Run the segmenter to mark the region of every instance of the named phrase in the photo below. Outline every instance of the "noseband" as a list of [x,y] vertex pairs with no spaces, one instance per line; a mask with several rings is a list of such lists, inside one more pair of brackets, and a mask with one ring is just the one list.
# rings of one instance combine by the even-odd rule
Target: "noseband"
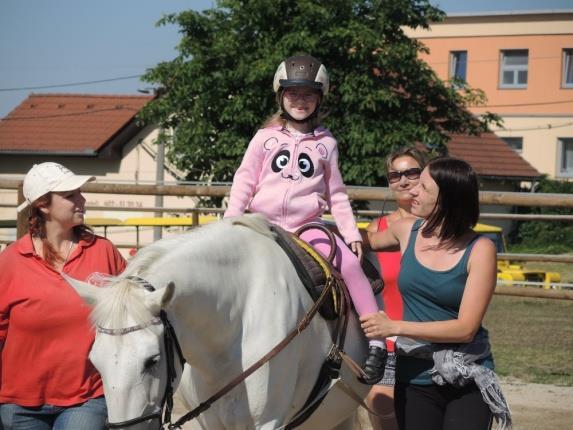
[[[171,423],[171,415],[173,408],[173,383],[176,378],[176,374],[174,360],[174,346],[177,353],[182,368],[185,362],[180,346],[173,328],[168,319],[165,311],[161,310],[159,316],[152,319],[145,323],[123,328],[114,329],[97,326],[97,332],[114,336],[120,336],[140,330],[144,329],[152,325],[164,324],[164,342],[167,365],[167,379],[165,391],[159,410],[142,416],[121,422],[116,422],[112,423],[106,420],[106,428],[111,429],[115,429],[129,427],[150,420],[159,419],[160,428],[164,422]],[[136,282],[148,291],[152,292],[156,290],[152,285],[143,279],[135,276],[130,276],[126,278]],[[162,414],[165,407],[165,413],[162,422]]]

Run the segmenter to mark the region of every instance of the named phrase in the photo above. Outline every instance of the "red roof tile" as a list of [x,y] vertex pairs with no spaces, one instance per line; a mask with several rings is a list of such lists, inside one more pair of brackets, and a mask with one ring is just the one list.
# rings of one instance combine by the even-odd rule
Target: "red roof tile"
[[0,152],[38,152],[91,153],[98,152],[110,139],[131,122],[144,105],[154,98],[151,96],[101,95],[67,94],[32,94],[8,115],[0,121]]
[[500,138],[493,133],[484,133],[480,136],[450,135],[451,139],[447,144],[450,155],[464,160],[471,164],[479,176],[487,176],[524,179],[538,177],[542,175],[524,159],[511,148]]
[[[96,153],[101,149],[123,128],[131,122],[136,114],[153,96],[90,95],[74,94],[32,94],[6,117],[0,121],[0,152],[58,152],[84,154]],[[541,174],[493,133],[484,133],[480,137],[460,135],[452,135],[448,145],[450,155],[463,159],[470,163],[479,175],[512,178],[528,178],[537,177]]]

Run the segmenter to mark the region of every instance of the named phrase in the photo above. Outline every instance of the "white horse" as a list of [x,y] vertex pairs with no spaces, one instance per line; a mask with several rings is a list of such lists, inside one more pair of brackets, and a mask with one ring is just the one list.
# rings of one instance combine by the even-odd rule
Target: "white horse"
[[[183,396],[192,408],[204,401],[268,352],[294,328],[313,304],[288,257],[274,241],[267,222],[260,216],[239,217],[239,222],[224,220],[182,235],[158,241],[139,251],[120,277],[109,281],[111,288],[97,288],[90,284],[69,280],[84,299],[95,306],[92,317],[99,331],[89,357],[102,376],[108,411],[108,418],[111,423],[123,422],[152,413],[160,408],[166,384],[166,363],[163,336],[164,326],[155,319],[162,308],[173,327],[188,367],[184,376]],[[221,429],[276,429],[285,425],[301,408],[307,399],[332,344],[331,335],[332,325],[317,315],[306,329],[296,336],[288,346],[191,422],[191,428],[214,430]],[[299,429],[351,429],[357,403],[335,385],[315,412]],[[362,360],[366,352],[366,342],[352,314],[345,343],[345,352],[356,360]],[[369,388],[360,383],[343,363],[341,378],[363,398]],[[145,429],[158,428],[157,420],[148,421],[116,428]],[[129,276],[143,279],[158,290],[151,293],[136,282],[129,280]]]

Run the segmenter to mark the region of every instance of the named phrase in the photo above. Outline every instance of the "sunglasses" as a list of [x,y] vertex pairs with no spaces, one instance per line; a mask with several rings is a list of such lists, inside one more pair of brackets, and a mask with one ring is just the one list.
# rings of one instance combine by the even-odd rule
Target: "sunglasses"
[[402,176],[405,176],[409,180],[416,180],[420,178],[421,172],[421,168],[412,168],[402,171],[396,171],[388,172],[387,176],[389,183],[394,183],[399,182]]

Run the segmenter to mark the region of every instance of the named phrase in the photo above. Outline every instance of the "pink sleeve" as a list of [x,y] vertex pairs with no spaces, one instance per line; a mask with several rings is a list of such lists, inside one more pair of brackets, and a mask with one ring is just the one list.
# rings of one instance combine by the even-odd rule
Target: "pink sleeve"
[[254,194],[262,167],[263,158],[262,139],[259,138],[260,130],[253,138],[250,143],[239,167],[234,176],[227,209],[224,215],[225,218],[243,215]]
[[362,237],[358,231],[346,189],[338,165],[338,149],[335,141],[326,172],[326,179],[328,190],[328,201],[331,212],[336,222],[338,228],[346,243],[349,244],[353,242],[362,242]]

